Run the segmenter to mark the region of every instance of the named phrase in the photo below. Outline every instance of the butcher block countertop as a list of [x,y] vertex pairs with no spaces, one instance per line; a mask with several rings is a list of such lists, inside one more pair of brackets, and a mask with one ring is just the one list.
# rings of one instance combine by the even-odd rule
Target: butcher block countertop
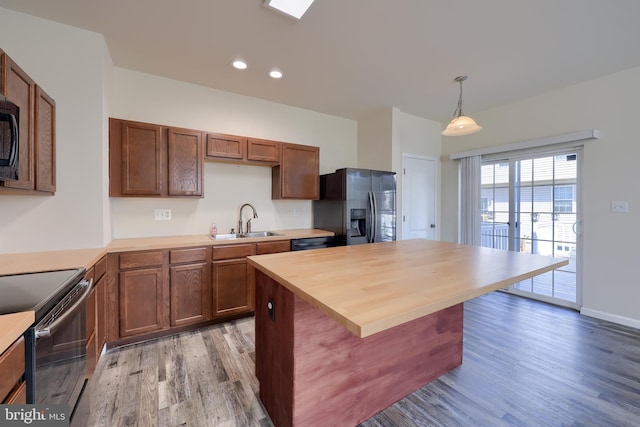
[[265,241],[290,240],[299,238],[333,236],[332,232],[314,229],[292,229],[290,230],[272,230],[281,235],[255,238],[245,238],[226,240],[214,240],[205,234],[195,235],[157,237],[141,238],[115,239],[106,248],[100,248],[5,254],[0,254],[0,275],[18,274],[41,271],[58,270],[82,267],[89,269],[103,256],[108,253],[158,249],[167,249],[185,247],[210,246],[260,242]]
[[420,239],[321,249],[310,251],[283,253],[248,257],[249,263],[341,324],[357,336],[363,338],[509,285],[568,264],[568,260],[480,247]]
[[3,315],[0,315],[0,355],[8,348],[35,322],[35,315],[33,311],[28,311],[26,312],[22,312]]

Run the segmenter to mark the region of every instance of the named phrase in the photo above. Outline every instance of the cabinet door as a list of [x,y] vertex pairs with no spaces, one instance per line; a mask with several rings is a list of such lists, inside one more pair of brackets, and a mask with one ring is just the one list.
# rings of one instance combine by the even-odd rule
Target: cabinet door
[[49,96],[38,86],[36,86],[35,95],[36,100],[35,105],[35,190],[54,193],[56,189],[56,178],[55,135],[56,130],[55,123],[55,101]]
[[206,148],[206,155],[207,157],[242,161],[246,159],[246,150],[247,140],[245,137],[215,133],[207,133]]
[[20,108],[19,125],[18,170],[18,180],[3,181],[3,185],[8,188],[31,190],[35,189],[34,182],[34,122],[35,100],[35,83],[23,70],[14,63],[8,55],[2,53],[2,93]]
[[182,129],[168,128],[168,194],[171,196],[203,196],[203,163],[204,159],[202,133],[197,131]]
[[253,309],[253,294],[251,291],[251,283],[249,275],[249,269],[246,258],[234,259],[213,262],[213,286],[214,294],[213,298],[214,316],[223,316],[251,312]]
[[96,264],[94,268],[95,272],[95,278],[94,285],[96,293],[96,324],[95,328],[96,338],[96,359],[98,359],[105,344],[107,339],[107,283],[107,277],[106,273],[107,261],[106,257],[102,257]]
[[315,147],[295,144],[283,143],[281,147],[282,152],[280,165],[272,168],[272,199],[300,199],[317,200],[319,197],[319,148]]
[[120,191],[121,195],[154,196],[161,196],[165,190],[166,182],[166,142],[162,127],[157,125],[142,123],[121,121],[121,128],[120,148],[121,158],[120,170],[121,186]]
[[170,326],[179,326],[201,322],[208,320],[210,309],[209,284],[208,263],[179,265],[170,267]]
[[247,160],[252,161],[268,162],[273,163],[278,163],[280,158],[280,147],[281,143],[277,141],[264,140],[260,139],[250,138],[247,141]]
[[164,315],[163,271],[161,267],[136,270],[124,271],[119,274],[119,311],[120,337],[125,337],[162,329]]

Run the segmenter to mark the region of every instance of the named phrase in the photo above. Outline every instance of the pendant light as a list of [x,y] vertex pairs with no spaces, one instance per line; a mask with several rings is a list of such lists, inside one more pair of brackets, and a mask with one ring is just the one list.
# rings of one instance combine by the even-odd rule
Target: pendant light
[[460,94],[456,110],[454,112],[453,117],[445,129],[440,133],[445,136],[456,136],[472,134],[481,130],[483,126],[480,126],[471,118],[462,114],[462,82],[466,80],[468,76],[459,76],[454,79],[460,84]]

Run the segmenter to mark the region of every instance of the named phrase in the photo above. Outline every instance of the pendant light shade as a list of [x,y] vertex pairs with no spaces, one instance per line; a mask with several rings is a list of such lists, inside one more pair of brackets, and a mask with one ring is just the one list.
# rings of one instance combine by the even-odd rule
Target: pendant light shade
[[472,134],[481,130],[482,126],[479,125],[471,118],[462,114],[462,82],[466,80],[468,76],[459,76],[454,79],[460,84],[460,94],[458,104],[456,109],[454,112],[453,117],[445,129],[440,133],[445,136],[458,136]]

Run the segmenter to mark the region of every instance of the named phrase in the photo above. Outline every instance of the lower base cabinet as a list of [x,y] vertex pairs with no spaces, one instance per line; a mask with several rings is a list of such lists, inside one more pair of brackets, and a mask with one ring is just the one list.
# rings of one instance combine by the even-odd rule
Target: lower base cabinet
[[196,248],[194,249],[183,249],[170,251],[170,326],[174,327],[201,323],[211,319],[210,272],[209,260],[210,248]]
[[[107,259],[108,271],[106,283],[103,287],[103,294],[96,290],[96,298],[104,299],[106,310],[102,315],[98,304],[98,319],[104,314],[106,327],[103,331],[110,346],[126,344],[171,333],[177,331],[253,314],[255,293],[253,286],[254,269],[248,265],[247,256],[287,251],[291,243],[287,240],[252,243],[243,243],[205,247],[170,249],[116,253],[109,254]],[[99,336],[95,342],[100,347]]]
[[240,244],[224,246],[217,246],[213,248],[212,277],[213,275],[212,285],[214,293],[213,299],[214,317],[220,317],[252,312],[254,307],[251,274],[246,257],[255,254],[256,250],[255,244]]
[[3,404],[26,404],[26,384],[23,379],[25,371],[25,342],[23,337],[22,336],[0,355],[0,389],[0,402]]

